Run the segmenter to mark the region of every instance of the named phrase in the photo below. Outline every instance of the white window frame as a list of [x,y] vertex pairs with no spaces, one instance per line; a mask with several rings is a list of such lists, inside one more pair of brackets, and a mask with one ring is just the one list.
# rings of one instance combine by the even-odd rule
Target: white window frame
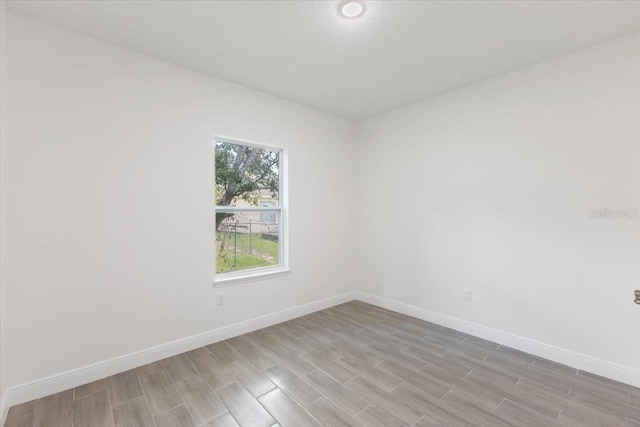
[[[217,135],[214,139],[214,160],[215,158],[215,144],[219,142],[252,147],[269,150],[276,150],[280,152],[279,161],[279,179],[278,206],[272,207],[266,207],[254,206],[250,207],[216,206],[214,198],[214,214],[220,212],[271,212],[278,213],[278,235],[279,265],[224,273],[217,273],[217,245],[215,245],[216,255],[214,259],[214,286],[219,287],[232,285],[240,283],[264,280],[289,274],[291,270],[289,265],[288,218],[288,153],[286,147]],[[214,181],[215,179],[215,159],[214,161]]]

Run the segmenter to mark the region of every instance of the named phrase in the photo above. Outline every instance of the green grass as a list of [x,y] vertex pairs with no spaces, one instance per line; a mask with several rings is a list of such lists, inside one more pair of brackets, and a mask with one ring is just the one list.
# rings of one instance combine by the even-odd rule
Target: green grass
[[[219,233],[217,243],[217,255],[216,264],[218,273],[244,270],[254,268],[265,267],[279,264],[278,257],[279,254],[278,243],[270,240],[262,239],[260,233],[246,234],[237,233],[234,237],[234,233]],[[222,248],[222,241],[219,239],[224,239],[224,248]]]

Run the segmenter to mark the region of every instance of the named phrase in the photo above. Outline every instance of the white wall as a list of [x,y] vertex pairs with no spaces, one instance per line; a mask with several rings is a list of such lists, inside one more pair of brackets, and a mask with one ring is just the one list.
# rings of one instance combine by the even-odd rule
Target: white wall
[[[639,370],[640,337],[637,333],[640,311],[630,300],[640,278],[640,220],[590,220],[589,208],[640,208],[640,68],[638,35],[598,46],[371,119],[359,125],[15,15],[9,15],[7,76],[3,74],[2,158],[1,305],[3,324],[0,390],[261,315],[357,289]],[[225,288],[226,305],[217,306],[211,280],[213,272],[213,136],[218,134],[278,144],[290,148],[291,276]],[[473,289],[474,302],[463,302],[463,288]]]
[[[6,373],[1,389],[291,307],[343,293],[353,288],[349,207],[352,194],[355,128],[351,122],[233,85],[154,59],[10,14],[8,76],[12,84],[3,95],[9,105],[7,139],[3,138],[2,175],[2,267],[6,325],[4,339]],[[290,276],[225,288],[225,305],[217,306],[212,282],[214,254],[213,175],[213,136],[218,134],[281,145],[290,149]]]
[[[640,220],[591,220],[589,209],[640,209],[640,35],[634,35],[553,60],[361,122],[359,130],[358,215],[361,227],[358,277],[363,291],[533,340],[640,371],[640,307],[633,304],[633,290],[640,287]],[[473,290],[473,302],[463,301],[464,288]]]

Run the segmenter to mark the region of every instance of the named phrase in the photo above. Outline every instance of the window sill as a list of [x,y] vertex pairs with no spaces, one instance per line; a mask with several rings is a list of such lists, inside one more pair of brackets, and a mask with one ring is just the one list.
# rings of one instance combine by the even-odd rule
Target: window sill
[[222,277],[218,276],[214,278],[214,287],[224,287],[244,283],[265,280],[288,275],[291,273],[291,269],[284,267],[269,269],[243,273],[244,272],[224,274]]

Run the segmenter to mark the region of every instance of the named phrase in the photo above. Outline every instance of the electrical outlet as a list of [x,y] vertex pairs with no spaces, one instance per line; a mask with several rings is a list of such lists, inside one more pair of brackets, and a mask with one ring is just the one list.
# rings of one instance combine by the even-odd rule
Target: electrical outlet
[[217,305],[223,305],[224,303],[224,294],[225,293],[221,292],[217,294]]
[[469,289],[465,289],[464,300],[467,301],[472,301],[472,291]]

